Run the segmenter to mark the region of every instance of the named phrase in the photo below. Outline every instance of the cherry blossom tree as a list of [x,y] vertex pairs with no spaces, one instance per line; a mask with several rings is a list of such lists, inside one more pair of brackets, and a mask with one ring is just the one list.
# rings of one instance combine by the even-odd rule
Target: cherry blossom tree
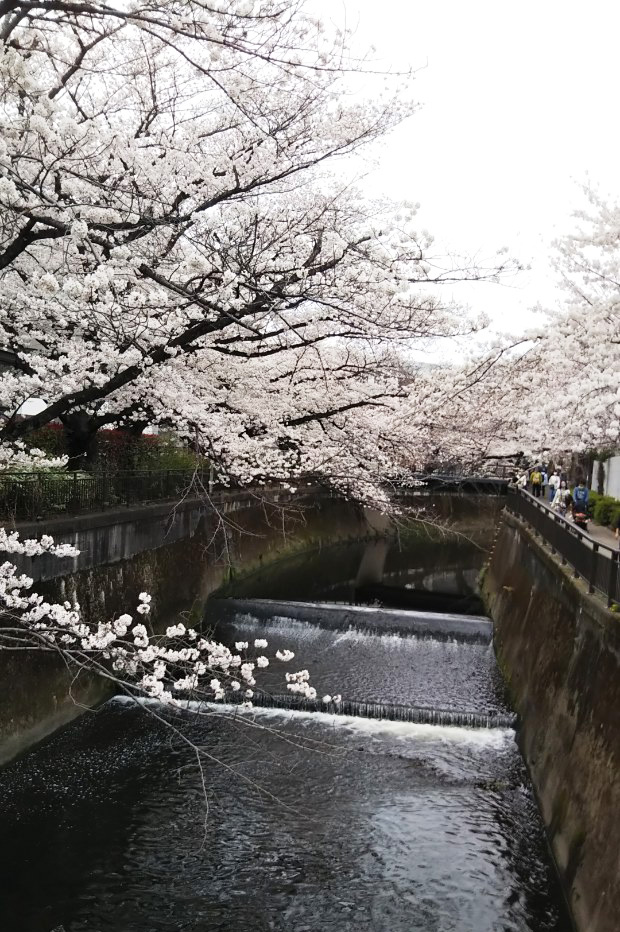
[[576,229],[556,243],[555,266],[566,298],[564,306],[550,316],[548,328],[538,338],[535,352],[537,376],[534,388],[541,389],[545,375],[549,389],[543,407],[548,426],[546,444],[579,450],[596,447],[611,448],[620,445],[620,204],[606,202],[593,188],[585,188],[588,207],[576,215]]
[[[198,0],[76,4],[68,0],[4,0],[0,5],[0,362],[5,365],[0,401],[6,417],[0,440],[14,440],[57,418],[74,440],[72,452],[88,457],[96,431],[102,424],[156,423],[197,438],[222,473],[245,482],[264,474],[294,478],[313,471],[351,483],[359,475],[362,489],[386,469],[395,445],[385,426],[410,393],[399,377],[398,350],[475,329],[478,324],[439,299],[435,286],[459,278],[496,276],[503,263],[488,269],[437,264],[430,237],[415,230],[415,208],[368,203],[332,165],[385,135],[413,111],[406,78],[390,78],[391,89],[372,97],[351,83],[353,75],[372,79],[372,64],[354,56],[347,32],[328,32],[297,3],[264,0],[203,3]],[[25,400],[43,399],[43,411],[17,416]]]
[[479,456],[525,452],[533,458],[569,451],[578,452],[595,449],[616,450],[620,444],[620,205],[605,202],[594,190],[586,187],[588,207],[576,214],[576,228],[554,244],[553,265],[559,277],[558,304],[552,308],[537,307],[538,325],[519,337],[503,335],[482,354],[472,354],[463,365],[445,373],[444,391],[452,398],[452,404],[443,404],[437,414],[437,434],[448,447],[469,446]]

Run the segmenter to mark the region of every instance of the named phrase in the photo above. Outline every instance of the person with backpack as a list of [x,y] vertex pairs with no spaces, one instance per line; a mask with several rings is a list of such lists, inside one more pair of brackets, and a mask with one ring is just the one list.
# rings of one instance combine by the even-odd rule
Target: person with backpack
[[580,479],[572,494],[572,511],[573,521],[585,531],[586,525],[588,513],[589,491],[583,479]]
[[532,487],[532,491],[533,495],[537,498],[541,496],[542,488],[542,474],[538,466],[535,467],[530,476],[530,480]]

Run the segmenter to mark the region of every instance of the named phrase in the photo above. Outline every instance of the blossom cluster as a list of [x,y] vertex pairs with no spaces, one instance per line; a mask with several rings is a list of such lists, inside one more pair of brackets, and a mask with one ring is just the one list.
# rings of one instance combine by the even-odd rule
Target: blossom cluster
[[309,671],[305,669],[294,673],[286,673],[287,689],[291,692],[299,695],[311,700],[316,699],[317,695],[316,689],[309,684]]
[[77,548],[67,543],[55,544],[53,538],[49,535],[44,535],[39,539],[21,539],[18,531],[7,531],[4,527],[0,527],[0,552],[20,554],[32,557],[49,553],[57,557],[76,557],[80,554]]
[[28,471],[37,472],[61,469],[66,465],[68,457],[64,456],[58,457],[52,457],[36,447],[27,447],[23,441],[18,440],[11,443],[0,443],[0,471]]
[[[183,705],[189,697],[221,701],[242,691],[246,707],[250,707],[258,671],[268,667],[271,660],[263,653],[251,654],[248,641],[237,641],[234,651],[217,641],[201,636],[199,631],[180,622],[168,626],[164,634],[155,633],[147,627],[146,619],[151,609],[152,598],[146,591],[139,594],[135,614],[146,621],[138,621],[132,614],[124,613],[109,621],[95,623],[85,618],[77,602],[52,603],[32,590],[33,580],[25,574],[19,574],[14,564],[7,561],[0,565],[0,609],[8,621],[0,631],[0,650],[28,646],[61,651],[66,660],[79,668],[89,670],[114,679],[128,694],[156,699],[170,705]],[[18,533],[0,528],[0,551],[32,557],[46,553],[58,556],[76,556],[79,552],[69,544],[55,544],[51,537],[45,536],[38,540],[22,540]],[[286,676],[289,688],[313,698],[317,693],[308,683],[308,670]],[[275,660],[285,663],[294,658],[291,650],[277,650]],[[252,650],[261,652],[268,648],[268,640],[256,637]]]

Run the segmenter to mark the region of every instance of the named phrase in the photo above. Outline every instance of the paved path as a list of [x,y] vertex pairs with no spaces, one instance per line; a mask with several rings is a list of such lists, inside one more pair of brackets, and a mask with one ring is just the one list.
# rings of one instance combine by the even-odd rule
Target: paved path
[[[595,540],[602,544],[615,549],[619,548],[620,542],[616,537],[614,531],[604,526],[598,524],[589,519],[588,524],[587,534]],[[546,507],[547,510],[553,514],[558,514],[551,507],[548,501],[541,498],[537,501]],[[570,524],[570,517],[567,519]],[[587,545],[586,541],[582,542]]]
[[613,531],[606,527],[599,525],[592,521],[589,520],[587,533],[596,540],[609,547],[618,548],[620,541],[616,537]]

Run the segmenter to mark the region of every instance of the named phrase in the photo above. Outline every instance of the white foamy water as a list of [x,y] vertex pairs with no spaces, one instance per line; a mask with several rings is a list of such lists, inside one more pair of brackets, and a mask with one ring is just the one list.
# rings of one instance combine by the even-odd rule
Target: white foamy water
[[[487,616],[469,615],[450,613],[422,611],[407,609],[386,608],[380,606],[356,605],[347,603],[327,602],[300,602],[291,603],[291,608],[297,607],[310,608],[314,611],[320,610],[331,611],[342,611],[390,617],[395,616],[399,617],[406,616],[412,619],[420,619],[427,620],[430,616],[441,620],[456,621],[489,622],[490,620]],[[271,604],[281,606],[285,603],[276,600],[260,599],[254,599],[255,604],[267,606]]]
[[425,649],[438,650],[452,650],[480,646],[476,644],[460,643],[455,639],[441,640],[436,638],[422,637],[414,634],[380,633],[370,632],[354,628],[350,628],[337,636],[333,642],[332,647],[346,642],[359,643],[377,642],[383,647],[390,649],[407,649],[418,648],[421,644]]
[[285,616],[276,615],[268,620],[262,620],[255,616],[247,613],[235,615],[233,623],[235,628],[241,630],[250,630],[261,636],[265,633],[271,631],[280,633],[284,630],[302,638],[306,639],[324,636],[329,629],[321,628],[318,624]]
[[[501,749],[514,740],[515,733],[513,728],[481,728],[422,724],[331,714],[333,713],[256,707],[245,709],[238,705],[183,700],[176,707],[185,710],[250,720],[270,720],[318,724],[333,730],[343,730],[352,734],[371,736],[385,735],[400,741],[414,743],[466,744],[471,746]],[[156,699],[144,699],[136,700],[126,696],[119,696],[109,700],[109,704],[138,705],[166,710],[172,708]]]
[[376,643],[389,649],[416,648],[422,643],[426,649],[449,650],[479,648],[478,644],[458,641],[454,639],[447,640],[418,635],[414,633],[384,633],[351,627],[339,633],[328,628],[323,628],[317,623],[277,615],[270,619],[261,621],[251,614],[235,615],[234,627],[239,630],[250,630],[254,632],[259,628],[261,635],[288,633],[305,641],[336,635],[330,647],[348,642],[355,643]]
[[[496,748],[503,748],[508,741],[514,740],[515,730],[508,728],[470,728],[421,724],[339,715],[321,712],[313,712],[298,710],[287,710],[258,707],[241,711],[244,716],[271,719],[314,722],[333,729],[342,729],[358,735],[388,735],[401,741],[459,743]],[[237,713],[240,707],[232,706],[218,706],[213,704],[214,711],[226,714]]]

